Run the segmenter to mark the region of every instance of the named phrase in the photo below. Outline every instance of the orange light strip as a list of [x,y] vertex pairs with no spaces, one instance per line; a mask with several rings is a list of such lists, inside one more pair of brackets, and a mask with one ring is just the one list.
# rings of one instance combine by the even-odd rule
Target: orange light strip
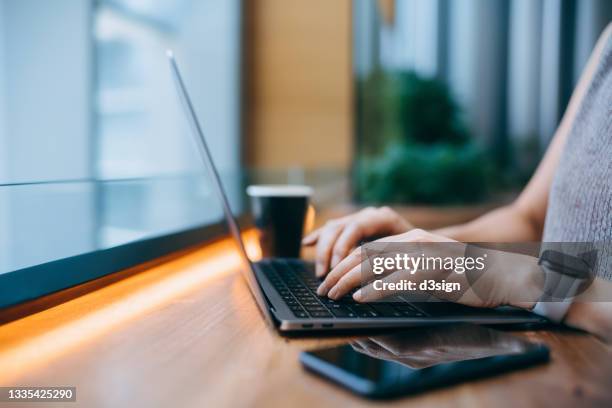
[[[79,315],[74,319],[65,321],[57,327],[23,339],[3,350],[0,344],[0,385],[10,385],[13,380],[86,343],[174,299],[206,284],[216,278],[237,271],[241,266],[241,259],[233,244],[228,239],[209,246],[185,257],[197,257],[198,260],[177,268],[177,263],[185,263],[181,258],[154,267],[142,273],[160,273],[163,277],[132,292],[125,296],[118,296],[117,300]],[[31,332],[41,317],[37,314],[12,322],[0,327],[0,342],[4,333],[17,331],[17,335]],[[54,309],[58,309],[55,314],[62,314],[67,311],[73,314],[75,309],[80,310],[78,304],[85,303],[83,299],[92,294],[88,294],[40,313],[48,313]],[[261,256],[255,235],[247,233],[244,238],[247,250],[253,260]],[[122,293],[121,289],[117,290],[118,285],[126,285],[126,281],[139,277],[136,275],[98,290],[102,292]]]

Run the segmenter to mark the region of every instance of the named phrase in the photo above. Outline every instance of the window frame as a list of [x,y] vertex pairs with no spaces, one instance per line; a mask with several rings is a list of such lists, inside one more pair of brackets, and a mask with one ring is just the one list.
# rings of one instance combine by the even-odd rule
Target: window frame
[[[108,248],[98,249],[73,256],[66,257],[0,274],[0,310],[2,310],[74,287],[183,250],[194,249],[229,236],[225,219],[209,224],[197,226],[134,241]],[[237,114],[240,146],[237,147],[240,164],[240,171],[244,172],[244,116],[245,78],[243,65],[241,60],[238,67],[238,91],[240,104]],[[238,13],[240,31],[238,35],[240,39],[239,47],[240,59],[244,51],[244,35],[242,25],[245,13],[243,2],[239,0],[240,6]],[[237,215],[240,226],[251,225],[251,218],[243,213]],[[93,90],[96,72],[95,64],[91,64],[92,73],[90,94],[93,102],[94,95]],[[121,181],[123,180],[68,180],[71,182]],[[90,111],[92,124],[95,120],[95,112]],[[96,153],[92,146],[90,154],[93,158]],[[89,16],[93,26],[93,11]],[[0,187],[10,188],[11,183]],[[92,6],[96,6],[96,0],[92,0]],[[67,180],[61,180],[56,183],[66,182]],[[49,185],[55,182],[44,182]]]
[[[171,254],[181,250],[198,247],[228,236],[225,219],[211,224],[192,228],[154,237],[144,239],[105,249],[101,249],[0,274],[0,310],[9,307],[85,283]],[[241,225],[250,224],[250,217],[242,214],[239,219]]]

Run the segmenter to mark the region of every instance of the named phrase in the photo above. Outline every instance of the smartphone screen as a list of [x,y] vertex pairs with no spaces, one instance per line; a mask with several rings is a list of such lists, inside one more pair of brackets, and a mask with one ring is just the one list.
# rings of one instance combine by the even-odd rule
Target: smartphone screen
[[533,343],[508,333],[470,324],[457,324],[414,329],[391,335],[377,336],[355,340],[348,345],[302,353],[301,361],[307,368],[360,394],[372,397],[389,397],[418,392],[431,388],[479,377],[499,374],[506,371],[524,367],[549,360],[548,348],[544,344]]

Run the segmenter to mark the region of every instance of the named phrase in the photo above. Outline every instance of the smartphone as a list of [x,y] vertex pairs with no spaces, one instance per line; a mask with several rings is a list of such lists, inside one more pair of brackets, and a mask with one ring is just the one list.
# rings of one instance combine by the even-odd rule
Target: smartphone
[[495,375],[549,361],[549,350],[545,344],[531,342],[508,333],[470,324],[459,324],[438,327],[415,329],[392,335],[371,337],[357,340],[347,345],[300,353],[300,360],[305,368],[358,394],[370,398],[381,399],[413,394],[427,390],[479,378]]

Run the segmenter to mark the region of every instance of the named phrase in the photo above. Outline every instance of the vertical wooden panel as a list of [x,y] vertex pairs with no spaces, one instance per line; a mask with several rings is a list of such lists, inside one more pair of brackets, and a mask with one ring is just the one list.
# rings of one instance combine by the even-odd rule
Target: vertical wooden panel
[[395,0],[378,0],[379,9],[384,20],[387,25],[393,25],[395,20]]
[[351,0],[257,0],[245,2],[245,44],[247,55],[244,68],[247,80],[245,145],[248,164],[264,168],[303,167],[307,169],[336,168],[346,169],[350,165],[352,150],[352,73],[351,50]]

